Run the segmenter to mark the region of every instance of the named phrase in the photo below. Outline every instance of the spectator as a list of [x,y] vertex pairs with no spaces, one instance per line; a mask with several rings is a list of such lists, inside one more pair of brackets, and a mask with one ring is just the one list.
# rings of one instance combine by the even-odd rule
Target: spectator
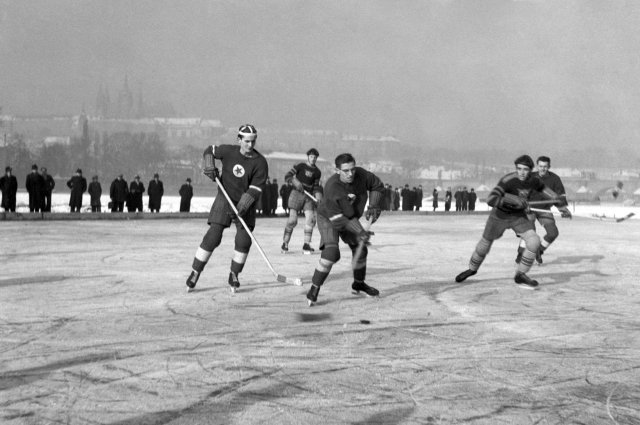
[[477,199],[477,195],[474,190],[474,188],[471,188],[470,190],[468,204],[469,211],[475,211],[475,204]]
[[436,188],[434,188],[432,194],[432,199],[433,197],[432,203],[433,211],[435,212],[438,207],[438,192]]
[[455,210],[457,211],[461,211],[462,209],[462,192],[459,186],[456,190],[454,197],[455,201]]
[[292,183],[290,182],[286,182],[286,183],[282,185],[279,192],[282,200],[282,206],[286,214],[289,214],[288,200],[292,189]]
[[446,212],[450,211],[452,199],[452,194],[451,187],[447,187],[447,189],[445,193],[445,210]]
[[31,173],[27,176],[25,185],[29,196],[29,212],[42,212],[44,203],[43,199],[44,183],[44,179],[38,172],[38,166],[34,163],[31,168]]
[[101,200],[102,190],[101,185],[98,180],[98,176],[94,175],[91,182],[88,187],[88,192],[90,196],[90,204],[92,212],[101,212]]
[[121,173],[112,183],[110,187],[111,209],[111,213],[119,212],[123,212],[124,204],[127,199],[128,195],[128,190],[127,183],[124,179]]
[[7,212],[15,212],[16,208],[16,196],[18,185],[16,177],[12,175],[12,168],[8,165],[5,169],[5,174],[0,180],[0,189],[2,193],[2,198],[1,207]]
[[43,178],[44,185],[43,186],[43,212],[51,212],[51,205],[52,193],[55,187],[55,181],[52,176],[47,173],[47,168],[43,167],[41,169],[41,174]]
[[161,207],[161,203],[162,197],[164,193],[163,182],[159,178],[159,174],[155,173],[152,180],[150,181],[148,186],[149,206],[150,211],[158,213]]
[[469,193],[466,186],[464,186],[462,190],[461,201],[461,210],[464,211],[468,211],[469,195]]
[[191,185],[191,178],[187,178],[186,183],[181,186],[179,190],[179,194],[181,198],[180,207],[180,212],[190,212],[191,200],[193,196],[193,189]]
[[414,201],[415,211],[419,211],[422,206],[423,192],[422,187],[420,184],[417,189],[414,190],[415,196]]
[[67,181],[67,185],[71,190],[69,205],[71,208],[71,212],[81,212],[82,202],[83,193],[87,191],[87,183],[86,179],[82,175],[82,170],[77,168],[76,174]]
[[145,190],[144,184],[140,180],[140,176],[136,175],[130,185],[129,189],[128,204],[129,202],[128,209],[129,212],[143,212],[143,194]]

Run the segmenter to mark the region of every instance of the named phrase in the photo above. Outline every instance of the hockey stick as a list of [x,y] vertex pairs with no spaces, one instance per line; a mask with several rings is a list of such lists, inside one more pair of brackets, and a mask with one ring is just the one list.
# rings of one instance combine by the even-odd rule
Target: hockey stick
[[[626,220],[634,216],[636,214],[632,212],[625,215],[627,216],[617,218],[615,217],[608,217],[604,215],[590,214],[578,214],[572,213],[572,216],[577,217],[583,218],[594,219],[602,221],[609,221],[618,223]],[[530,211],[535,212],[545,213],[552,214],[558,216],[563,215],[559,212],[543,209],[534,208],[530,208]]]
[[306,195],[313,201],[317,204],[318,202],[318,200],[310,193],[306,190],[304,190],[305,195]]
[[550,200],[531,201],[528,202],[528,204],[533,206],[537,205],[541,205],[556,204],[562,202],[559,200],[554,200],[548,199]]
[[237,209],[224,188],[218,177],[216,175],[215,180],[219,188],[223,194],[245,230],[247,232],[271,271],[276,278],[277,281],[282,282],[293,284],[298,286],[302,286],[302,282],[301,278],[289,278],[276,272],[260,245],[249,228],[246,223],[238,213]]
[[[352,260],[352,269],[356,270],[356,266],[359,259],[362,254],[364,247],[366,243],[363,239],[359,243],[355,253],[354,254]],[[369,233],[369,230],[372,224],[373,224],[372,220],[366,220],[366,225],[365,223],[364,230]]]

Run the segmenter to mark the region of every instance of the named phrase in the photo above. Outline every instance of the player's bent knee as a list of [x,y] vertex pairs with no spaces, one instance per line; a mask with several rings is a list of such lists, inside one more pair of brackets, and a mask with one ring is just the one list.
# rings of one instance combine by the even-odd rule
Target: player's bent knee
[[333,263],[337,263],[340,259],[340,251],[337,245],[326,245],[322,251],[321,256],[321,260],[329,261]]
[[559,231],[557,227],[558,226],[552,225],[554,226],[549,226],[545,228],[546,232],[546,234],[543,238],[549,242],[553,242],[559,235]]
[[329,273],[334,263],[335,262],[325,259],[321,258],[318,263],[316,270],[317,270],[324,273]]
[[535,231],[530,230],[521,235],[521,238],[525,241],[526,249],[532,252],[537,252],[540,246],[540,239]]

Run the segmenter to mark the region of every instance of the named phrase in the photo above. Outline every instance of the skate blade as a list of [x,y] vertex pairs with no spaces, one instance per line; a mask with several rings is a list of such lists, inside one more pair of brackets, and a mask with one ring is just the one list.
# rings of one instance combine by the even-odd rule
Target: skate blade
[[538,290],[539,290],[539,286],[534,287],[524,284],[517,284],[518,287],[529,290],[533,291]]
[[314,253],[311,251],[303,251],[303,254],[306,255],[311,255]]
[[361,294],[367,297],[374,298],[379,297],[379,294],[373,295],[367,293],[363,291],[358,291],[352,290],[352,294],[355,295],[361,295]]
[[187,293],[190,293],[195,291],[195,287],[193,288],[187,287]]
[[232,287],[230,287],[230,292],[234,294],[238,291],[238,288]]
[[308,306],[309,307],[311,307],[315,305],[315,302],[310,300],[307,300]]

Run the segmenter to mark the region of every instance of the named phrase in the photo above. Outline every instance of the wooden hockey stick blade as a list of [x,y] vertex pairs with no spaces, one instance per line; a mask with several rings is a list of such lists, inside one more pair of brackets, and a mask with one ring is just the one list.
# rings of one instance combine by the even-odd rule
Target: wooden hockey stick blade
[[288,278],[282,275],[278,274],[276,276],[276,280],[280,282],[292,284],[298,286],[302,286],[303,283],[301,278]]
[[543,205],[556,204],[562,202],[559,200],[540,200],[538,201],[529,201],[528,204],[532,206],[539,205]]
[[631,212],[624,217],[616,219],[616,223],[617,221],[618,223],[628,219],[634,216],[636,214],[632,212]]

